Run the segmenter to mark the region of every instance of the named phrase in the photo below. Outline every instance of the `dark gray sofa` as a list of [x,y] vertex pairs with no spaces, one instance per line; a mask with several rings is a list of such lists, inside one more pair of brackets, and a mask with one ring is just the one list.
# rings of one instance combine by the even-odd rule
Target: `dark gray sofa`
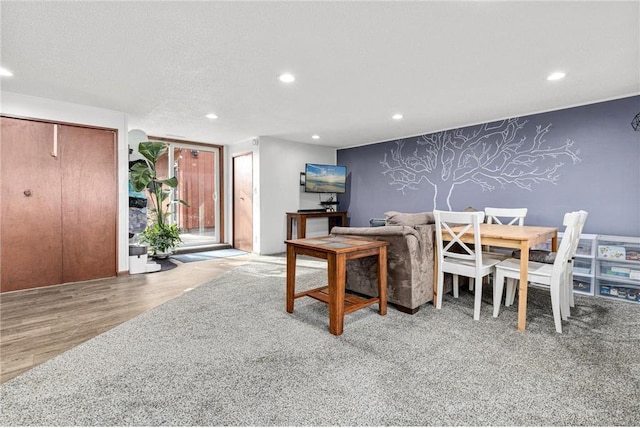
[[[388,253],[388,274],[387,279],[388,301],[401,311],[413,314],[419,310],[420,306],[433,300],[434,258],[434,218],[432,213],[401,213],[392,211],[385,213],[385,226],[375,227],[335,227],[330,231],[334,235],[346,235],[359,236],[389,242]],[[377,296],[377,260],[373,257],[347,261],[347,280],[346,288],[350,291],[369,296]]]

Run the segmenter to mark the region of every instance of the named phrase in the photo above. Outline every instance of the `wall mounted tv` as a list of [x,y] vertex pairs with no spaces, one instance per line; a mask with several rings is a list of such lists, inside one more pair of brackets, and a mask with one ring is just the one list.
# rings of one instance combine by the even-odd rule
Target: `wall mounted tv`
[[346,190],[346,174],[347,176],[346,166],[317,164],[307,163],[305,167],[305,192],[316,193],[344,193]]

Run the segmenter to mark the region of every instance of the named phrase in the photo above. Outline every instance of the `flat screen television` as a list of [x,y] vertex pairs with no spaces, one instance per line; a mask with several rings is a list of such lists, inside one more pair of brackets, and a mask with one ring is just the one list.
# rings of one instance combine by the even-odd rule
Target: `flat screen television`
[[307,163],[305,167],[305,192],[316,193],[345,193],[346,189],[346,180],[347,172],[346,166],[330,165]]

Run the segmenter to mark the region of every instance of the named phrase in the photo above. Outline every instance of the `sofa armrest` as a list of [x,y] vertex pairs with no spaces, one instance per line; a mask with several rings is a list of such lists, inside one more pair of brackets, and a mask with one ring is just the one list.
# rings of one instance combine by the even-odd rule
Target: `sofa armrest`
[[435,232],[435,224],[427,224],[423,225],[416,225],[415,229],[419,236],[419,242],[424,246],[423,251],[428,248],[433,248],[434,244]]

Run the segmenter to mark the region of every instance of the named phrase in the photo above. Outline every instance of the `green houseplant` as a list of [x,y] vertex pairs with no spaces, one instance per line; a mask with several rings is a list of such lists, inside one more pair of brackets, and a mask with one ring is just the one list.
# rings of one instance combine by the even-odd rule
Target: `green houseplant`
[[166,153],[168,148],[167,143],[147,141],[139,143],[138,151],[145,158],[144,162],[137,162],[131,167],[130,174],[133,189],[138,192],[147,189],[153,205],[150,209],[151,215],[151,222],[141,234],[141,241],[149,244],[154,255],[166,254],[183,241],[179,235],[180,231],[178,226],[169,222],[169,217],[172,213],[172,206],[177,203],[189,206],[185,201],[179,200],[167,202],[172,190],[177,187],[178,181],[176,177],[172,177],[165,179],[157,179],[156,164],[159,158]]

